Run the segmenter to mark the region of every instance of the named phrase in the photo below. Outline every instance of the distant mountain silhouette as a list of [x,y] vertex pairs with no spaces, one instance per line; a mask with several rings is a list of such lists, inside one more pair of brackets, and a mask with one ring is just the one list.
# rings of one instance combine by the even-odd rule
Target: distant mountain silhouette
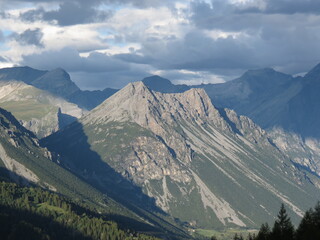
[[156,76],[151,76],[143,79],[142,82],[151,90],[163,93],[178,93],[186,91],[190,89],[190,87],[186,85],[176,85],[172,84],[170,80],[163,78],[159,76],[155,75]]
[[153,76],[142,80],[150,89],[164,93],[176,93],[183,92],[193,87],[206,89],[205,90],[216,107],[233,109],[239,114],[248,116],[265,129],[270,129],[274,127],[280,127],[287,131],[293,132],[299,134],[305,138],[311,137],[316,138],[320,138],[320,129],[318,125],[320,121],[320,109],[318,105],[320,102],[320,63],[303,77],[296,77],[276,71],[270,68],[254,70],[249,70],[240,77],[234,80],[228,82],[217,84],[204,84],[192,86],[182,85],[174,85],[167,79],[157,76]]
[[40,89],[45,90],[55,95],[63,98],[71,102],[76,104],[80,107],[90,110],[92,109],[101,103],[107,98],[117,91],[116,89],[107,88],[102,91],[98,90],[92,91],[84,91],[80,90],[78,86],[71,80],[70,76],[64,69],[58,68],[51,71],[44,71],[38,70],[28,67],[13,67],[11,68],[6,68],[0,69],[0,81],[9,81],[14,80],[21,81]]

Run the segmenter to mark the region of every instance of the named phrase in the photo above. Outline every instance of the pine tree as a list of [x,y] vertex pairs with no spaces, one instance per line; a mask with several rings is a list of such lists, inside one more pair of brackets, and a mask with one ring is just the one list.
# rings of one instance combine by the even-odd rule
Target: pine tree
[[271,233],[268,223],[264,223],[266,224],[262,224],[260,228],[259,232],[256,238],[256,240],[269,240],[270,238]]
[[312,216],[314,226],[313,239],[320,239],[320,202],[318,202],[315,207]]
[[255,234],[252,234],[250,232],[247,239],[250,240],[255,240],[256,238],[255,239]]
[[236,233],[233,239],[234,240],[244,240],[242,234],[241,236],[241,233],[239,237],[237,233]]
[[314,219],[313,220],[314,213],[312,209],[311,209],[307,211],[304,216],[300,223],[296,232],[296,238],[297,240],[312,239],[314,238],[314,234],[316,230],[315,226]]
[[239,234],[235,233],[233,240],[238,240],[238,235]]
[[274,224],[271,235],[272,239],[273,240],[290,240],[294,239],[294,228],[289,217],[288,216],[283,203],[277,216],[277,219]]

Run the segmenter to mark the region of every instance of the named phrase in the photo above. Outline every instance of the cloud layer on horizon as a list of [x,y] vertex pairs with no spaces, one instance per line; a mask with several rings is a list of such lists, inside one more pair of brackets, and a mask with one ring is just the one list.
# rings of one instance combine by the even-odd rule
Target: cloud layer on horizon
[[269,67],[292,74],[306,72],[320,61],[320,3],[316,0],[297,0],[293,3],[285,0],[177,0],[173,1],[151,0],[95,0],[91,1],[81,0],[59,0],[55,1],[43,0],[0,0],[4,10],[0,15],[0,67],[16,65],[26,65],[41,69],[52,69],[59,67],[66,69],[81,87],[89,89],[109,87],[121,87],[130,81],[135,81],[152,74],[159,74],[179,83],[194,84],[208,82],[219,82],[231,79],[249,69]]

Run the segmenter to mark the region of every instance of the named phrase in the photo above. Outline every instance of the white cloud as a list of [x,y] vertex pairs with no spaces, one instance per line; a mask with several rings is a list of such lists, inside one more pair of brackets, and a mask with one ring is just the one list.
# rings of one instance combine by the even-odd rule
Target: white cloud
[[212,84],[221,83],[225,82],[224,78],[218,75],[210,73],[211,72],[201,71],[179,70],[155,70],[150,72],[154,75],[157,75],[170,79],[173,83],[178,84],[194,85],[211,83]]

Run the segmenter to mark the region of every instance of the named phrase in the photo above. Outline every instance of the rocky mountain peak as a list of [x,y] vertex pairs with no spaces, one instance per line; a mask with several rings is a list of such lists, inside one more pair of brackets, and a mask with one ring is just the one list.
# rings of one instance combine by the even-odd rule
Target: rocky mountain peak
[[32,82],[32,85],[40,89],[49,91],[54,94],[59,95],[57,96],[67,97],[80,90],[77,85],[73,82],[71,81],[70,76],[66,71],[60,68],[56,69],[48,72]]
[[147,82],[163,82],[171,84],[170,80],[167,79],[159,76],[157,75],[152,75],[154,76],[147,77],[142,80],[142,83],[143,81],[146,85]]
[[250,70],[244,73],[240,78],[241,79],[252,80],[260,82],[264,82],[264,84],[268,83],[269,82],[279,82],[279,83],[287,81],[293,78],[292,77],[292,76],[277,71],[272,68],[264,68],[262,69]]
[[139,81],[140,82],[136,82],[130,83],[123,89],[129,91],[130,94],[127,96],[142,95],[147,95],[151,94],[151,90],[149,90],[149,89],[143,82]]
[[173,124],[178,120],[196,121],[203,125],[207,121],[213,122],[217,125],[225,129],[227,125],[224,121],[219,112],[213,105],[205,90],[199,88],[191,89],[183,93],[165,93],[155,92],[151,90],[142,82],[129,83],[129,84],[121,90],[112,96],[92,111],[85,121],[99,121],[103,122],[108,121],[132,121],[144,127],[152,128],[160,122],[165,122],[169,124]]

